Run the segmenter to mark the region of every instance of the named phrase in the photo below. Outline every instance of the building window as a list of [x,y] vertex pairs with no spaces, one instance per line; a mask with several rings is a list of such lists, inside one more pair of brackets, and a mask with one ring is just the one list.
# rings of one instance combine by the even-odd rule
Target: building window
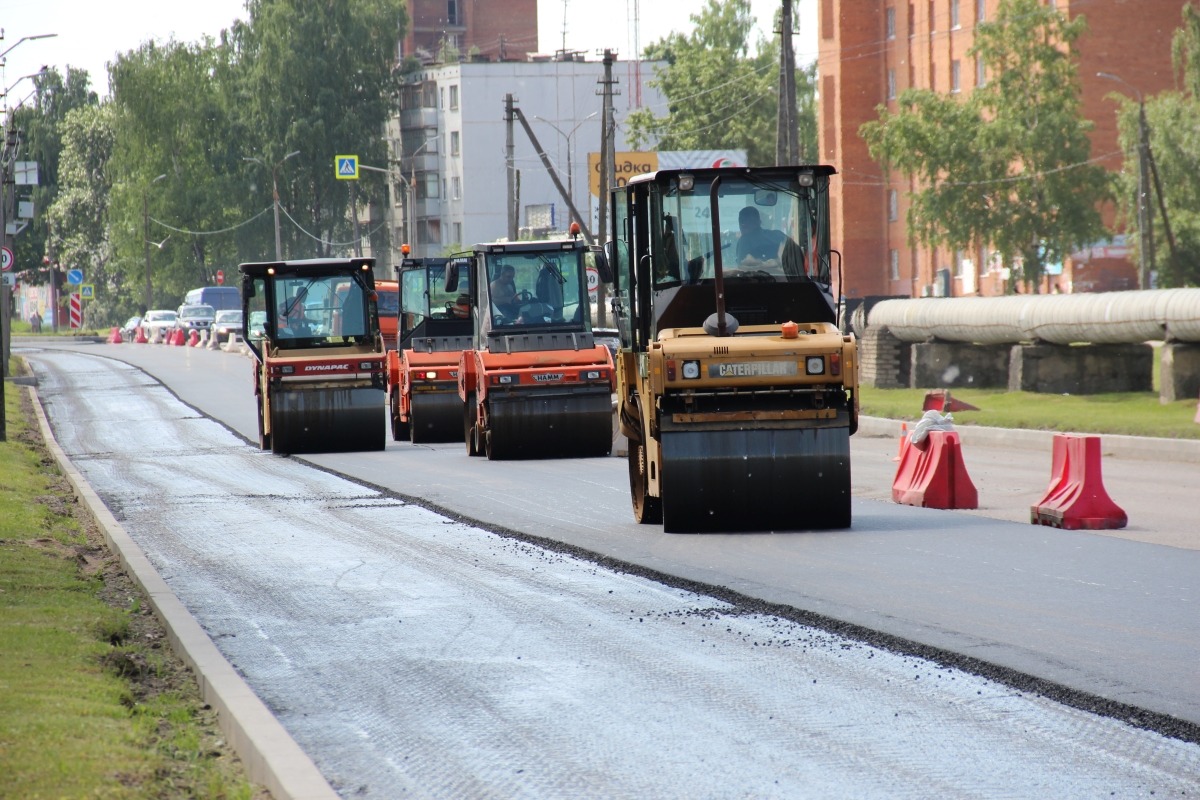
[[951,93],[957,93],[961,91],[960,76],[960,60],[953,60],[951,63],[950,86]]
[[888,7],[885,12],[885,21],[886,39],[895,39],[896,34],[895,23],[895,9],[892,7]]
[[452,225],[453,235],[454,233],[453,243],[462,244],[462,223],[458,222],[454,222]]
[[986,21],[986,0],[976,0],[976,23]]
[[982,87],[986,85],[986,77],[985,64],[982,58],[976,58],[976,87]]
[[461,178],[456,176],[451,178],[451,198],[455,200],[461,200]]
[[445,88],[443,87],[439,89],[439,109],[445,109]]
[[450,132],[450,156],[456,156],[460,155],[460,134],[457,130]]
[[827,40],[834,38],[834,0],[821,0],[820,14],[821,34],[822,38]]
[[909,3],[908,6],[907,25],[908,31],[908,35],[911,40],[915,35],[915,8],[913,3]]
[[896,84],[895,71],[892,67],[887,70],[887,100],[894,100],[896,97]]
[[936,32],[935,4],[934,0],[929,0],[928,5],[928,9],[929,29],[931,34]]
[[438,189],[440,181],[436,172],[423,172],[417,174],[417,180],[415,181],[416,191],[416,195],[418,199],[436,199],[439,195]]
[[889,272],[890,280],[895,281],[900,280],[899,259],[899,253],[897,249],[889,249]]
[[959,5],[959,0],[950,0],[950,26],[951,30],[960,28]]
[[898,192],[894,189],[889,189],[887,197],[887,213],[889,222],[895,222],[898,218]]
[[460,15],[459,0],[448,0],[447,7],[447,24],[454,26],[460,25],[462,24]]
[[459,110],[459,86],[456,84],[449,87],[449,101],[451,110]]

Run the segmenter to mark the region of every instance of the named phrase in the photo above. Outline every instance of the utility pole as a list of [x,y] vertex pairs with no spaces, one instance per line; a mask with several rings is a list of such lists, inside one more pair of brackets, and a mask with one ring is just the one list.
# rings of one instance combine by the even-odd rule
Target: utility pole
[[590,227],[580,214],[573,201],[569,189],[564,187],[557,173],[520,108],[515,108],[515,114],[517,118],[541,160],[548,174],[557,190],[564,201],[573,219],[578,222],[588,244],[593,244],[594,240],[590,231]]
[[782,8],[780,34],[781,40],[780,55],[777,124],[776,165],[798,164],[801,160],[796,108],[795,65],[793,42],[793,23],[792,0],[782,0]]
[[[615,59],[615,53],[607,48],[603,53],[604,77],[601,83],[602,106],[599,199],[598,230],[598,239],[603,244],[616,237],[616,231],[610,238],[608,228],[608,210],[615,169],[615,111],[613,103],[615,81],[612,76],[612,66]],[[604,287],[602,283],[598,286],[597,307],[597,327],[606,327],[607,323]]]
[[506,143],[505,147],[506,161],[506,197],[507,219],[507,236],[510,241],[516,241],[518,237],[518,210],[516,204],[516,183],[514,147],[514,96],[510,93],[505,95]]

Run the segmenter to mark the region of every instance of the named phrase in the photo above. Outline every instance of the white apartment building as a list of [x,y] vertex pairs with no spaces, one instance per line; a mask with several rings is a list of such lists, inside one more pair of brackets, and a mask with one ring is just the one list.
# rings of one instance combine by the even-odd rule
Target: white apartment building
[[[402,97],[400,113],[388,124],[388,141],[402,180],[394,183],[393,209],[404,210],[392,222],[393,249],[408,241],[415,257],[437,256],[453,245],[469,246],[507,236],[505,95],[510,93],[523,113],[581,214],[589,214],[591,230],[596,233],[597,202],[588,191],[588,154],[600,151],[604,66],[600,61],[532,59],[520,62],[469,62],[431,66],[414,75]],[[518,227],[565,230],[571,221],[565,204],[520,123],[513,121],[514,163],[517,170]],[[628,150],[623,122],[638,99],[658,116],[666,113],[662,94],[647,83],[655,77],[655,63],[615,61],[612,68],[617,152]]]

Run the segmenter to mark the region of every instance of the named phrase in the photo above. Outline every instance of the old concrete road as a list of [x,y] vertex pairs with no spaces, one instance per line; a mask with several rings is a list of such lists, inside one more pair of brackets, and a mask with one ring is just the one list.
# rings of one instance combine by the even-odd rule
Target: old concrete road
[[[41,398],[63,448],[211,637],[343,797],[672,798],[1190,796],[1200,792],[1200,746],[1060,704],[1019,688],[784,619],[742,593],[700,593],[563,552],[452,520],[384,491],[293,459],[265,455],[131,365],[81,352],[42,350],[25,354],[35,366]],[[864,560],[881,539],[843,543]],[[1153,654],[1130,654],[1150,670]]]

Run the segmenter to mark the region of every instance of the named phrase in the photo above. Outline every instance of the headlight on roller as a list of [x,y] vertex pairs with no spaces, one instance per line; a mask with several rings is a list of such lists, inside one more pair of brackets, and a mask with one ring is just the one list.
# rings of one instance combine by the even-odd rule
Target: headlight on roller
[[808,356],[806,359],[806,373],[809,375],[819,375],[825,373],[824,360],[823,356]]
[[682,378],[690,380],[694,380],[700,378],[700,365],[698,361],[692,360],[684,361],[682,365]]

